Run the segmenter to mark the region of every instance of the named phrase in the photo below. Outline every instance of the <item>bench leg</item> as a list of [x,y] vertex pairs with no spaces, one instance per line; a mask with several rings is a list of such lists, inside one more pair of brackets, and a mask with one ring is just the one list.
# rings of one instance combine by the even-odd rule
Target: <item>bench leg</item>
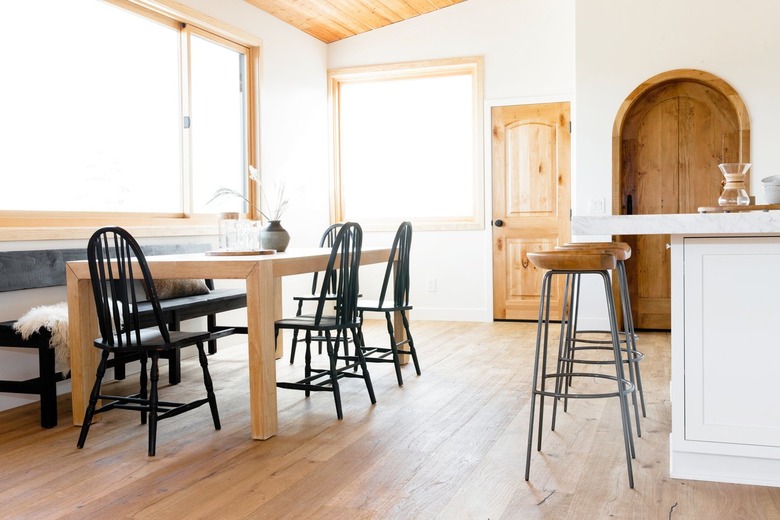
[[[209,332],[213,332],[216,328],[216,314],[208,314],[207,317],[207,328]],[[208,352],[211,356],[211,354],[216,354],[217,350],[217,340],[208,340]]]
[[181,353],[179,348],[175,348],[165,355],[168,359],[168,366],[169,374],[168,376],[169,384],[174,385],[181,383]]
[[113,366],[114,370],[114,380],[124,380],[126,377],[126,363],[123,361],[121,356],[114,355],[114,362]]
[[[169,384],[174,385],[181,383],[181,354],[179,348],[175,348],[167,354],[169,375],[168,376]],[[170,331],[180,331],[180,327],[181,321],[176,313],[173,313],[172,320],[169,326]]]
[[58,421],[55,361],[54,349],[47,346],[41,346],[39,350],[40,397],[40,403],[41,425],[44,428],[51,428],[56,426]]

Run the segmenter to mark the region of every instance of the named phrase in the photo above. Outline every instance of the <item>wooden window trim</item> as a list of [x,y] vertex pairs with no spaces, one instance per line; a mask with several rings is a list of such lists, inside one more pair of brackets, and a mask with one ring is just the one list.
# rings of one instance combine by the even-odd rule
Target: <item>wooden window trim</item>
[[[466,70],[471,72],[473,80],[473,131],[474,135],[473,180],[473,195],[474,213],[471,217],[427,218],[413,218],[415,229],[428,230],[477,230],[484,229],[484,212],[483,107],[483,58],[479,56],[432,60],[330,70],[328,74],[328,95],[330,110],[330,119],[332,159],[330,171],[331,182],[330,205],[332,222],[344,222],[344,215],[342,204],[342,182],[340,176],[339,151],[339,88],[341,83],[410,77],[433,77],[445,75],[459,74]],[[398,224],[397,219],[373,219],[361,224],[365,229],[375,231],[395,231]]]

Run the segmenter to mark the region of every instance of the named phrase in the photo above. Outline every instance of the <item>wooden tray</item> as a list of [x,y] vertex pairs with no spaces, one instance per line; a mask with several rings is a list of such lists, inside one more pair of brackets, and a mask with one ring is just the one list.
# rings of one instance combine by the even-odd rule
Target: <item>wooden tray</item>
[[723,213],[738,212],[759,211],[780,210],[780,204],[756,204],[754,205],[730,205],[724,206],[702,207],[697,208],[699,213]]
[[276,253],[276,250],[268,249],[264,249],[260,250],[214,250],[206,251],[204,255],[211,256],[238,256],[259,255],[263,255],[272,254]]

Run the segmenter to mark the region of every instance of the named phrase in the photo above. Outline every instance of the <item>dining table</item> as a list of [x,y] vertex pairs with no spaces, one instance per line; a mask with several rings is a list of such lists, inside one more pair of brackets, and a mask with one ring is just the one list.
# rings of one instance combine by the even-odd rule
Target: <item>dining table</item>
[[[282,277],[324,271],[330,255],[330,248],[290,248],[283,252],[224,256],[203,253],[149,256],[146,259],[154,279],[200,278],[245,280],[247,296],[248,362],[251,438],[261,440],[269,439],[278,432],[276,380],[276,358],[281,348],[281,337],[278,348],[274,328],[274,321],[282,317]],[[99,359],[99,351],[93,344],[99,333],[88,264],[85,260],[67,262],[66,269],[72,397],[72,413],[74,426],[82,425]],[[363,247],[360,260],[361,265],[387,262],[391,251],[388,247]],[[394,317],[396,334],[403,334],[400,315]]]

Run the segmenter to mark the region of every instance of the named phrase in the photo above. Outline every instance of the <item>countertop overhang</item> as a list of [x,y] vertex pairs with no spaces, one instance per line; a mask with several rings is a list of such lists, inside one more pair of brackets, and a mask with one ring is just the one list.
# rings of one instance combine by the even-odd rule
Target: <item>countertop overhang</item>
[[662,234],[706,235],[715,234],[720,235],[741,234],[780,234],[780,211],[756,211],[756,212],[689,214],[625,215],[599,215],[573,216],[571,222],[571,235],[639,235]]

